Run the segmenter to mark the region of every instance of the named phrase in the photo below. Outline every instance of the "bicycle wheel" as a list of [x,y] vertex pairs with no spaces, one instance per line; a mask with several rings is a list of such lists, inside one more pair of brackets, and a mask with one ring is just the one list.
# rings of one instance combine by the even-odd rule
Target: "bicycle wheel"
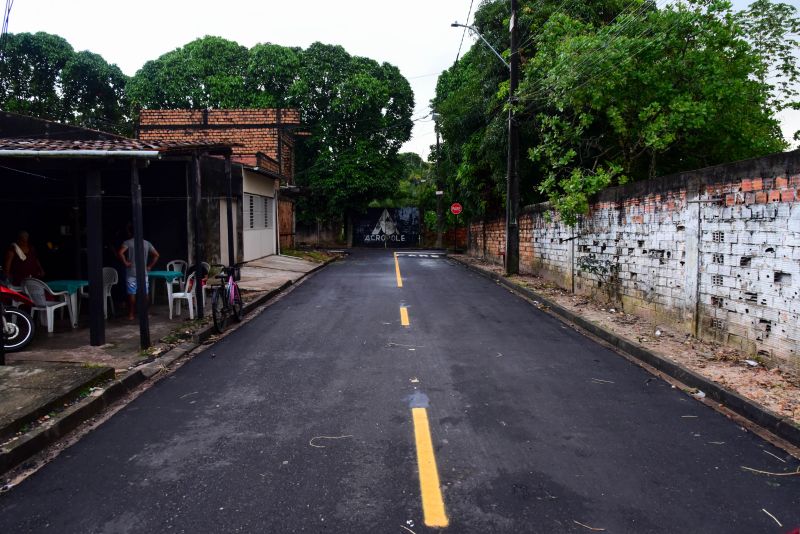
[[241,322],[243,317],[243,303],[239,289],[238,285],[233,284],[232,289],[233,293],[232,298],[232,313],[233,317],[237,322]]
[[228,308],[226,304],[226,292],[224,287],[217,287],[213,290],[211,302],[211,308],[213,322],[216,332],[221,334],[225,329],[227,321]]
[[35,330],[34,323],[28,314],[16,308],[5,308],[1,307],[3,310],[3,321],[0,321],[0,328],[3,328],[2,337],[2,341],[6,352],[12,352],[21,350],[31,342]]

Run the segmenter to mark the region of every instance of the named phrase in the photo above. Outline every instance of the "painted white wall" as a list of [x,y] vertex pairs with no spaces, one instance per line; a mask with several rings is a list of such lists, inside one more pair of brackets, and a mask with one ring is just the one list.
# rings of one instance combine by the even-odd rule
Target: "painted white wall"
[[[278,208],[275,196],[276,186],[276,180],[248,170],[243,168],[243,204],[242,208],[243,228],[244,261],[249,261],[277,253],[276,233]],[[265,213],[265,198],[269,204],[269,214]],[[251,207],[251,197],[253,202]],[[265,221],[266,216],[269,220]]]
[[275,179],[260,174],[243,168],[243,191],[246,193],[250,193],[275,198]]

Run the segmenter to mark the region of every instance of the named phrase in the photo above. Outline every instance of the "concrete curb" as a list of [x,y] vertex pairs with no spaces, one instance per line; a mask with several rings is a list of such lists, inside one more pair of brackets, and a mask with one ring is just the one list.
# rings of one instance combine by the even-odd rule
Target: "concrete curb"
[[472,271],[486,277],[523,296],[540,302],[548,309],[543,310],[590,333],[635,359],[640,361],[691,387],[702,390],[706,396],[795,446],[800,448],[800,428],[787,418],[777,415],[752,401],[674,362],[668,360],[633,342],[627,340],[607,330],[531,290],[514,283],[505,277],[472,265],[458,258],[447,256]]
[[10,438],[17,432],[27,424],[33,422],[76,397],[81,390],[91,387],[114,378],[114,369],[109,367],[104,371],[93,378],[61,394],[49,402],[32,411],[18,417],[0,430],[0,440],[3,441]]
[[[132,369],[120,378],[112,382],[98,395],[88,397],[67,408],[52,420],[52,424],[46,424],[15,441],[0,450],[0,474],[4,473],[59,440],[87,420],[97,415],[138,386],[192,352],[214,333],[213,324],[196,333],[192,342],[183,343],[150,362]],[[338,258],[332,258],[304,274],[293,282],[289,281],[245,305],[244,312],[249,313],[295,284],[328,265]],[[62,405],[66,398],[61,398]],[[78,390],[87,386],[83,385]]]

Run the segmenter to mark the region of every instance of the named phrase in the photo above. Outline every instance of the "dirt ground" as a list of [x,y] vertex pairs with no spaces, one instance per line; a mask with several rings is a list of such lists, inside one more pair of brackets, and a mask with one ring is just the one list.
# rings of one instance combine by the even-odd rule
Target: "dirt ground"
[[[736,349],[716,343],[700,340],[692,336],[639,316],[625,313],[611,305],[600,302],[583,295],[575,295],[538,276],[530,275],[518,275],[510,278],[513,282],[528,288],[564,307],[579,313],[586,319],[630,341],[639,343],[658,355],[669,359],[761,405],[774,413],[791,419],[800,426],[800,378],[777,368],[769,369],[759,362],[753,360]],[[458,259],[485,270],[503,275],[502,266],[464,255],[456,255]]]

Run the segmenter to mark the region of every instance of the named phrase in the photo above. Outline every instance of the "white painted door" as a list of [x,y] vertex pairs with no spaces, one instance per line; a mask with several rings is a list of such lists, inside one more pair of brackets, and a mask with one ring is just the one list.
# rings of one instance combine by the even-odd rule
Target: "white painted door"
[[243,224],[244,261],[248,261],[276,253],[275,242],[275,203],[274,198],[250,193],[244,193]]

